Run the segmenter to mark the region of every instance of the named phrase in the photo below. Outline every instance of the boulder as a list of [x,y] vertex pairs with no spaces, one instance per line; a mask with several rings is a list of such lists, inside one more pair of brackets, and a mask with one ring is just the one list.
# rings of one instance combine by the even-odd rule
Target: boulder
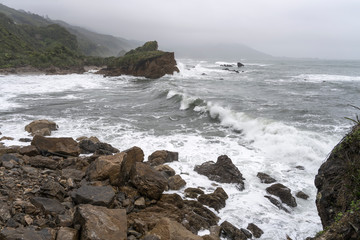
[[290,213],[290,211],[285,207],[283,205],[280,201],[275,198],[271,196],[263,196],[266,198],[273,204],[279,208],[280,209],[288,213]]
[[248,239],[248,238],[243,231],[242,231],[227,221],[225,221],[220,225],[221,227],[221,236],[228,239],[240,240],[244,240]]
[[167,179],[159,172],[154,169],[148,165],[140,162],[136,162],[134,167],[132,169],[130,175],[130,181],[133,186],[138,189],[141,194],[151,199],[155,199],[156,200],[160,198],[162,193],[167,187]]
[[168,178],[175,175],[176,173],[174,169],[167,165],[157,165],[159,166],[155,166],[154,169],[158,171],[163,173],[166,178]]
[[40,154],[36,147],[32,145],[28,146],[26,146],[19,149],[19,154],[28,156],[32,157]]
[[161,218],[157,223],[155,226],[149,233],[151,236],[151,234],[157,236],[161,239],[172,240],[178,240],[182,239],[191,240],[202,240],[202,238],[201,237],[194,234],[188,230],[181,224],[175,221],[168,218]]
[[89,139],[84,139],[79,142],[79,146],[82,154],[97,153],[103,153],[97,155],[111,155],[112,153],[116,153],[120,151],[109,144],[98,141],[97,137],[96,139],[87,138]]
[[50,158],[37,155],[37,156],[29,158],[29,160],[28,161],[30,166],[38,168],[44,168],[53,169],[53,170],[57,169],[59,165],[58,161],[56,161]]
[[226,203],[226,199],[228,199],[228,196],[224,190],[220,187],[218,187],[213,193],[209,194],[203,194],[198,197],[198,201],[203,204],[215,209],[217,211],[222,208],[225,207]]
[[301,191],[300,191],[296,193],[296,197],[306,200],[310,197],[309,196],[303,192]]
[[126,155],[123,160],[121,166],[120,172],[119,185],[124,185],[129,181],[131,172],[137,162],[143,162],[144,158],[144,154],[141,148],[135,146],[127,150],[123,151]]
[[56,240],[78,240],[79,238],[78,230],[72,228],[66,227],[62,227],[58,230]]
[[127,240],[127,220],[126,211],[123,209],[109,209],[105,207],[89,205],[87,204],[85,205],[81,205],[76,208],[74,220],[75,224],[81,225],[81,239],[94,240],[104,239],[109,240]]
[[237,67],[243,67],[245,65],[241,63],[242,62],[237,62]]
[[71,168],[61,169],[61,176],[66,179],[70,179],[70,178],[76,181],[81,181],[85,175],[85,172],[83,171]]
[[178,161],[178,152],[172,152],[164,150],[160,150],[153,152],[148,158],[148,162],[151,166],[155,166],[163,164],[169,162]]
[[46,154],[50,154],[62,156],[66,157],[71,156],[79,156],[80,152],[80,149],[77,142],[72,138],[47,138],[42,136],[36,135],[33,139],[30,145],[34,145],[43,155]]
[[3,229],[0,233],[0,239],[9,240],[15,240],[19,239],[24,240],[33,240],[37,239],[42,240],[55,240],[56,234],[56,230],[54,229],[46,228],[39,230],[38,231],[33,228],[29,227],[24,228],[22,227],[16,229],[7,227]]
[[73,190],[70,194],[73,200],[76,204],[89,204],[101,206],[109,206],[112,204],[115,197],[115,192],[111,186],[96,186],[84,185],[79,188],[75,190]]
[[241,173],[236,166],[232,163],[231,159],[227,156],[225,155],[221,155],[223,156],[219,156],[216,163],[212,162],[213,161],[203,163],[202,165],[196,165],[194,169],[199,174],[207,176],[210,180],[216,181],[222,183],[235,183],[237,184],[237,188],[242,191],[244,188],[244,181],[243,183],[244,178],[243,178]]
[[268,184],[276,182],[276,180],[267,174],[266,173],[258,172],[257,176],[263,184],[264,183]]
[[250,230],[255,238],[260,238],[263,233],[264,233],[258,226],[253,223],[249,223],[247,227],[248,230]]
[[266,191],[270,194],[274,195],[280,198],[281,201],[291,207],[295,207],[297,206],[296,199],[292,196],[291,191],[288,187],[284,186],[283,184],[277,183],[278,184],[274,184],[267,188],[266,187]]
[[59,183],[55,181],[51,180],[47,181],[45,181],[42,185],[40,189],[41,194],[47,197],[53,198],[57,198],[58,200],[63,201],[65,196],[67,195],[67,192],[66,192],[64,187]]
[[43,212],[45,214],[50,214],[55,216],[59,214],[61,214],[65,212],[65,208],[58,200],[47,198],[39,197],[35,197],[31,199],[31,203],[38,208],[40,208]]
[[22,159],[21,161],[19,158],[12,154],[5,154],[1,156],[0,157],[0,167],[1,165],[7,169],[11,169],[17,166],[21,163],[22,163]]
[[119,181],[121,165],[126,155],[125,151],[114,155],[106,155],[98,157],[95,161],[92,162],[87,170],[86,176],[87,175],[90,181],[101,180],[99,181],[109,179],[111,184],[114,185],[119,183]]
[[189,198],[197,198],[198,196],[199,195],[204,194],[204,191],[198,188],[188,188],[184,190],[185,196]]
[[174,175],[176,176],[169,177],[168,181],[168,185],[170,190],[178,190],[185,186],[186,184],[185,180],[182,179],[180,175]]
[[51,131],[56,130],[57,130],[58,127],[56,123],[52,121],[46,120],[36,120],[25,126],[25,131],[29,132],[32,136],[37,135],[45,136],[49,136],[51,135]]

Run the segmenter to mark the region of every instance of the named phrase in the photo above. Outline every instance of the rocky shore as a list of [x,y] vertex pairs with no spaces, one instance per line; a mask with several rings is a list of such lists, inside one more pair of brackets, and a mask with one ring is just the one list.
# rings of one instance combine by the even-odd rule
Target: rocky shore
[[[225,206],[228,195],[221,186],[223,182],[237,185],[238,192],[244,190],[246,181],[239,170],[226,155],[219,156],[216,162],[211,161],[195,166],[194,170],[217,183],[212,193],[205,193],[202,187],[186,188],[186,182],[167,163],[178,161],[179,153],[165,150],[157,150],[145,159],[144,152],[137,146],[121,151],[95,137],[67,138],[46,137],[58,128],[57,123],[47,120],[36,120],[23,129],[29,132],[30,137],[20,141],[29,142],[29,146],[0,147],[0,239],[47,239],[51,240],[80,239],[190,239],[217,240],[221,237],[227,239],[249,239],[260,238],[264,232],[251,221],[246,228],[239,229],[229,222],[220,222],[217,212]],[[359,198],[360,180],[359,156],[360,142],[359,125],[333,150],[329,158],[320,169],[315,182],[318,189],[317,206],[325,230],[312,239],[359,239]],[[258,173],[259,182],[269,185],[263,196],[280,209],[289,213],[297,206],[296,198],[309,198],[305,193],[299,192],[294,196],[289,188],[265,173]],[[208,230],[208,234],[201,236],[197,234],[202,230]],[[1,136],[1,140],[11,140],[11,137]],[[167,190],[176,190],[178,193],[167,193]],[[350,159],[344,161],[345,156]]]

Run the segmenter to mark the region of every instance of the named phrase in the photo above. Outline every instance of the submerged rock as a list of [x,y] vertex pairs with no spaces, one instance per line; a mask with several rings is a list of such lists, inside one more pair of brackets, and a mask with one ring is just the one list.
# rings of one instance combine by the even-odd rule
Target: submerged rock
[[220,187],[218,187],[213,193],[209,194],[203,194],[198,197],[198,201],[203,204],[215,209],[217,211],[222,208],[225,207],[226,203],[226,199],[228,199],[228,196],[226,192]]
[[267,174],[266,173],[258,172],[257,176],[263,184],[264,183],[268,184],[276,182],[276,180]]
[[222,183],[236,183],[239,190],[244,190],[244,184],[243,180],[245,180],[242,176],[241,172],[238,169],[232,162],[230,158],[225,155],[221,155],[223,156],[219,156],[216,163],[212,162],[213,161],[206,162],[201,165],[196,165],[194,169],[199,174],[207,176],[210,180],[216,181]]
[[255,238],[260,238],[263,233],[264,233],[263,230],[261,230],[258,226],[253,223],[249,223],[247,227],[248,230],[250,230]]
[[266,187],[266,191],[270,194],[274,195],[280,198],[281,201],[291,207],[295,207],[297,206],[296,199],[292,196],[291,191],[288,187],[284,186],[283,184],[277,183],[278,184],[274,184],[267,188]]
[[221,227],[221,236],[222,236],[228,239],[244,240],[248,239],[248,238],[244,232],[237,228],[233,225],[227,221],[225,221],[220,225]]

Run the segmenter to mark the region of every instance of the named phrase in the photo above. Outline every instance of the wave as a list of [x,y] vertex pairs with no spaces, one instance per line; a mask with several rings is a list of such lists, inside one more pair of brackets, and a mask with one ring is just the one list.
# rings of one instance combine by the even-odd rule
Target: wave
[[176,99],[178,103],[179,101],[180,103],[180,110],[186,110],[190,108],[193,109],[197,107],[205,104],[205,102],[203,99],[196,97],[191,97],[186,94],[177,92],[172,90],[170,90],[167,95],[167,99]]
[[360,76],[354,76],[340,75],[322,74],[301,74],[297,76],[294,76],[295,79],[299,79],[303,80],[317,83],[318,82],[322,82],[326,81],[331,82],[345,82],[356,81],[360,81]]

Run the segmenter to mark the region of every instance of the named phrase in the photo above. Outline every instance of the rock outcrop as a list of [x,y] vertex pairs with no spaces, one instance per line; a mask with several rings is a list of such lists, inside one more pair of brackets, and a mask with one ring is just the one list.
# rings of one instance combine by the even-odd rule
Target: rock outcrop
[[237,188],[242,191],[245,188],[243,180],[245,180],[242,176],[241,172],[238,169],[232,162],[230,158],[225,155],[221,155],[223,156],[219,156],[216,163],[212,162],[213,161],[206,162],[200,165],[196,165],[194,169],[199,174],[207,176],[210,180],[216,181],[220,183],[235,183],[237,184]]
[[103,74],[107,76],[115,76],[124,75],[141,76],[152,79],[160,78],[166,74],[172,74],[175,72],[180,72],[176,65],[175,57],[173,52],[164,52],[158,50],[158,45],[156,41],[152,41],[144,44],[143,46],[136,49],[128,52],[122,57],[118,58],[111,64],[107,68],[103,69],[98,72],[99,74]]
[[324,230],[314,239],[360,239],[360,150],[360,124],[357,124],[334,148],[326,161],[321,166],[315,178],[315,184],[318,190],[316,204],[318,211]]
[[45,136],[49,136],[51,135],[51,131],[57,130],[58,127],[56,123],[52,121],[46,120],[36,120],[25,126],[25,131],[29,132],[32,136],[37,135]]

